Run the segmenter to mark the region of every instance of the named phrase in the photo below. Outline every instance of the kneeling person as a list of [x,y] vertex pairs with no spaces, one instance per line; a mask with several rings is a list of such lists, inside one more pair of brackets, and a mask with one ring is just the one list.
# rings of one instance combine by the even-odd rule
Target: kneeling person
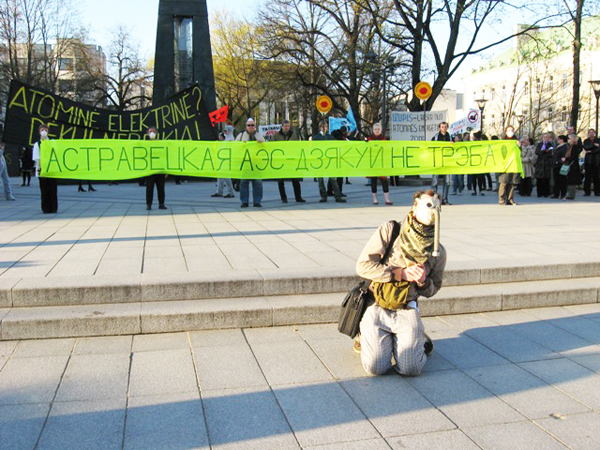
[[357,261],[356,270],[359,276],[372,280],[369,288],[374,302],[367,308],[360,325],[360,334],[355,343],[355,350],[360,351],[363,367],[369,373],[374,375],[386,373],[392,366],[392,355],[396,363],[394,369],[403,375],[414,376],[419,374],[433,348],[433,343],[425,334],[417,303],[418,296],[430,297],[436,294],[441,287],[446,260],[446,251],[441,245],[438,252],[434,251],[435,219],[439,220],[440,201],[433,190],[415,192],[413,207],[400,226],[399,234],[392,247],[387,260],[382,260],[392,236],[394,225],[393,220],[380,226],[369,240]]

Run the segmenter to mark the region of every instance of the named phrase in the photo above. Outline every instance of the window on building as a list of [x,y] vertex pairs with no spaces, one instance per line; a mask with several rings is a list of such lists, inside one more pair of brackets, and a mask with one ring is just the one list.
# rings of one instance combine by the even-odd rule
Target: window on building
[[553,108],[551,107],[549,107],[547,113],[547,119],[548,121],[552,121],[553,119]]
[[59,70],[72,70],[73,66],[73,60],[70,58],[60,58],[59,61]]
[[563,74],[562,85],[562,89],[567,89],[568,87],[568,74]]
[[563,107],[561,113],[561,122],[567,122],[567,114],[566,107]]
[[491,91],[491,99],[492,101],[495,100],[496,94],[495,88],[492,88]]
[[491,116],[491,126],[494,127],[496,126],[495,117],[495,116],[493,113]]
[[506,94],[506,87],[504,84],[502,87],[502,98],[505,98]]
[[536,93],[539,93],[541,90],[541,83],[539,78],[537,79],[536,80]]
[[550,76],[549,78],[549,82],[548,86],[550,91],[554,90],[553,89],[553,76]]
[[529,93],[529,86],[527,80],[524,85],[524,95],[528,95]]

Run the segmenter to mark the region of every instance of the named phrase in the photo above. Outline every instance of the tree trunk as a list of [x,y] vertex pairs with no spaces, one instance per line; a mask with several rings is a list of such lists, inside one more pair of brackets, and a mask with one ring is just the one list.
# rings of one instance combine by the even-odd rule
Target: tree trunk
[[577,131],[577,126],[579,110],[580,86],[580,63],[581,41],[581,32],[582,12],[584,0],[577,0],[577,4],[576,15],[574,21],[573,61],[573,96],[570,123]]

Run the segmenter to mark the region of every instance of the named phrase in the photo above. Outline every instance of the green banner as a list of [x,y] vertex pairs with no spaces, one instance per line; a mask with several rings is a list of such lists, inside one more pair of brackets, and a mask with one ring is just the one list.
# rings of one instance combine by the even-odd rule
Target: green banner
[[87,180],[118,180],[136,178],[160,173],[204,177],[252,179],[319,177],[376,176],[434,174],[473,174],[501,172],[522,172],[520,150],[515,140],[451,143],[428,141],[413,142],[395,141],[297,141],[257,143],[252,142],[198,141],[143,141],[98,139],[94,140],[54,140],[44,141],[41,148],[42,177]]

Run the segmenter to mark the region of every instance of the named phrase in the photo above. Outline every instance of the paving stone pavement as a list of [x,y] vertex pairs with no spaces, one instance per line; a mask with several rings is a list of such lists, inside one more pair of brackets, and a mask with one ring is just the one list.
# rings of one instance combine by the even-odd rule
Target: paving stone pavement
[[[167,211],[145,209],[145,189],[134,183],[124,183],[114,186],[99,184],[96,192],[77,193],[77,185],[59,186],[59,214],[45,216],[40,210],[37,179],[28,187],[20,187],[20,180],[13,178],[12,183],[17,202],[0,201],[0,287],[8,287],[23,279],[112,276],[122,280],[134,276],[156,277],[196,272],[221,274],[247,270],[299,273],[334,267],[352,273],[358,255],[375,228],[391,218],[402,219],[409,210],[416,187],[390,187],[393,206],[384,206],[380,192],[380,205],[372,205],[370,191],[363,178],[351,178],[352,184],[343,186],[349,203],[319,203],[318,186],[310,178],[302,182],[304,203],[296,203],[288,185],[289,204],[280,202],[276,181],[265,181],[263,208],[240,208],[239,199],[210,198],[215,188],[213,182],[166,183]],[[449,196],[453,205],[442,209],[442,242],[447,249],[449,265],[479,264],[529,264],[532,259],[571,261],[597,257],[600,241],[589,237],[596,236],[600,213],[597,197],[579,197],[575,202],[516,197],[522,204],[516,207],[502,207],[497,204],[497,193],[488,191],[484,196],[472,196],[466,189],[461,196]]]
[[391,373],[374,378],[365,374],[348,338],[338,333],[334,324],[220,330],[147,335],[0,342],[0,448],[5,449],[325,449],[596,449],[600,447],[600,394],[597,388],[600,383],[600,304],[424,318],[425,326],[437,345],[421,376],[410,378]]

